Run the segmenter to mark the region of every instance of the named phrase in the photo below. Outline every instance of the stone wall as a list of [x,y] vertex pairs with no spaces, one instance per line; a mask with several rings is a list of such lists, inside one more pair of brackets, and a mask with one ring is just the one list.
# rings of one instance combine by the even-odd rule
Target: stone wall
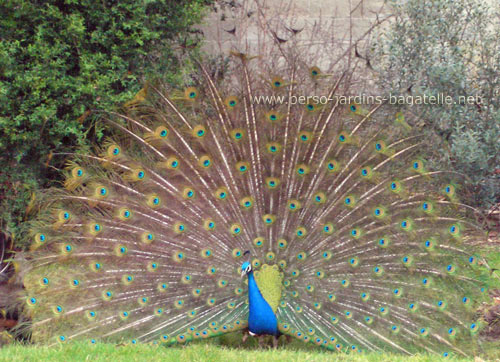
[[[287,1],[273,0],[258,0],[259,7],[264,10],[268,19],[281,22],[282,29],[277,35],[285,40],[292,32],[287,32],[286,28],[298,30],[304,29],[299,35],[304,43],[314,42],[313,30],[320,22],[325,26],[329,27],[329,31],[336,41],[347,43],[352,39],[357,39],[363,35],[376,20],[376,13],[383,17],[387,12],[387,8],[384,4],[384,0],[291,0]],[[256,16],[257,8],[255,0],[227,1],[220,1],[216,11],[208,15],[202,28],[206,41],[204,49],[209,52],[226,51],[234,44],[236,36],[244,37],[249,43],[258,43],[258,33],[247,24]],[[237,34],[231,34],[234,28]],[[280,29],[280,25],[275,28]]]

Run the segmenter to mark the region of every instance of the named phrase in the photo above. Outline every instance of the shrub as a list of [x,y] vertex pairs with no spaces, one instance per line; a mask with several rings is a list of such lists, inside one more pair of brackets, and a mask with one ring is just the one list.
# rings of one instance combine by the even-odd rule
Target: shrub
[[104,128],[97,121],[99,117],[96,108],[111,111],[138,92],[144,80],[159,76],[166,81],[180,84],[181,70],[184,66],[175,55],[173,41],[179,40],[184,52],[196,52],[196,32],[192,28],[202,17],[207,0],[172,1],[168,0],[105,0],[101,1],[83,0],[13,0],[2,2],[0,8],[0,226],[16,233],[23,232],[22,222],[26,216],[25,210],[34,191],[59,180],[57,169],[63,166],[64,157],[52,157],[52,153],[71,152],[103,137]]
[[500,111],[499,107],[500,83],[500,10],[481,0],[394,0],[390,2],[396,19],[381,33],[373,49],[374,63],[380,72],[382,89],[397,95],[451,95],[456,102],[459,96],[480,96],[481,103],[447,105],[443,106],[425,105],[408,106],[404,113],[411,113],[412,125],[424,131],[428,138],[423,149],[432,148],[439,155],[430,160],[438,163],[440,168],[452,170],[466,175],[466,198],[468,203],[486,208],[499,201],[500,179]]

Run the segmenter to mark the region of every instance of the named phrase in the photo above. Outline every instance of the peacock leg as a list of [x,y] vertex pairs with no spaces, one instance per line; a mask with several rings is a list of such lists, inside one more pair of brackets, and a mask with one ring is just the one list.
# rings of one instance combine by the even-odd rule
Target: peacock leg
[[258,339],[259,348],[263,348],[264,346],[264,340],[265,336],[264,335],[260,335],[259,334]]
[[273,347],[275,350],[278,346],[279,338],[278,336],[273,336]]
[[242,342],[244,344],[248,338],[249,334],[248,331],[244,330],[246,331],[243,331]]

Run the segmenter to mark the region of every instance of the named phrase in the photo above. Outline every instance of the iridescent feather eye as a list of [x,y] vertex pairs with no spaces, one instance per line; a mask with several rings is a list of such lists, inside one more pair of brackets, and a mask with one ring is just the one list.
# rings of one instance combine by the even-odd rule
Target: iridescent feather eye
[[212,160],[210,156],[208,155],[204,155],[200,157],[198,161],[198,165],[203,168],[206,169],[210,168],[212,165]]
[[107,187],[103,185],[97,185],[94,190],[94,197],[98,198],[99,199],[104,199],[109,197],[109,191]]
[[288,210],[293,212],[299,210],[301,207],[301,202],[295,199],[292,199],[287,202],[287,206]]
[[386,248],[390,246],[391,242],[391,239],[387,236],[383,236],[376,240],[377,245],[382,248]]
[[424,249],[430,251],[434,250],[435,245],[436,247],[436,242],[434,238],[428,238],[424,240],[423,245]]
[[175,170],[179,168],[180,164],[180,160],[175,156],[170,156],[172,157],[168,157],[166,161],[164,163],[164,167],[165,167],[170,170]]
[[168,288],[168,284],[164,282],[161,282],[157,284],[157,288],[156,288],[159,292],[164,293]]
[[237,162],[235,166],[236,170],[241,174],[245,174],[249,169],[250,168],[250,164],[248,162],[240,161],[241,162]]
[[306,104],[305,107],[306,110],[311,113],[318,111],[319,107],[319,104],[311,102],[310,102]]
[[204,220],[203,225],[204,229],[208,231],[211,231],[215,229],[216,225],[213,219],[209,218]]
[[72,176],[75,178],[81,178],[85,176],[85,171],[82,167],[78,166],[75,166],[71,171]]
[[99,262],[91,262],[89,265],[90,270],[97,273],[97,272],[101,272],[103,269],[103,267],[101,263]]
[[344,200],[344,205],[350,208],[352,208],[356,206],[357,202],[357,198],[355,195],[349,194],[351,195],[347,195]]
[[132,219],[132,213],[130,209],[126,207],[121,207],[117,212],[118,218],[123,221],[126,221]]
[[257,247],[261,247],[264,246],[265,240],[263,237],[258,237],[253,240],[253,244]]
[[286,248],[288,244],[286,240],[284,239],[278,239],[277,242],[278,246],[280,249],[284,249]]
[[61,254],[63,255],[67,255],[71,254],[74,250],[72,245],[68,243],[67,244],[63,244],[60,246]]
[[58,221],[62,223],[65,223],[71,220],[71,214],[69,211],[65,210],[62,210],[58,212]]
[[146,171],[145,170],[141,168],[136,168],[138,169],[132,169],[126,178],[127,179],[134,182],[144,181],[147,177]]
[[331,223],[327,223],[321,226],[323,233],[328,234],[332,234],[334,231],[334,225]]
[[265,225],[268,226],[272,225],[275,221],[276,220],[276,216],[271,214],[266,214],[262,216],[262,220],[263,220]]
[[232,252],[232,256],[235,258],[241,258],[239,257],[243,256],[243,251],[240,249],[238,248],[234,248]]
[[331,251],[327,250],[328,251],[323,251],[321,254],[322,259],[326,261],[330,260],[332,258],[333,254]]
[[387,209],[381,206],[378,206],[373,209],[373,213],[372,213],[374,217],[378,219],[382,219],[386,217],[387,215],[386,210]]
[[348,260],[349,264],[353,267],[357,267],[358,266],[360,262],[358,257],[353,257]]
[[161,206],[161,201],[160,197],[156,194],[150,194],[147,198],[147,205],[152,208],[157,208]]
[[150,244],[154,241],[155,237],[155,235],[153,233],[149,232],[145,232],[141,234],[141,241],[146,244]]
[[326,168],[329,173],[334,173],[339,171],[340,170],[339,163],[335,160],[331,159],[326,162]]
[[377,276],[382,276],[384,274],[384,270],[383,267],[379,266],[375,266],[372,270],[373,270],[373,273]]
[[243,139],[245,135],[245,131],[242,129],[239,128],[231,130],[230,134],[232,139],[237,142],[242,140]]
[[134,277],[131,275],[123,275],[122,278],[122,282],[123,284],[129,286],[127,285],[131,285],[134,280]]
[[363,233],[361,229],[359,228],[354,228],[349,231],[349,235],[351,238],[358,239],[362,237],[363,235]]
[[297,228],[295,233],[297,237],[302,238],[306,236],[307,235],[307,231],[305,227],[300,226],[300,227]]
[[224,102],[226,106],[230,109],[231,109],[235,108],[238,104],[238,98],[235,96],[230,96],[226,98]]
[[454,223],[448,227],[448,231],[451,236],[455,238],[459,238],[461,233],[461,225],[458,223]]
[[274,110],[273,110],[266,112],[265,117],[266,120],[272,124],[277,122],[281,120],[282,116],[281,114]]
[[298,135],[299,142],[300,141],[304,143],[307,143],[311,141],[312,139],[312,133],[307,131],[300,131]]
[[364,116],[369,113],[368,112],[368,111],[362,107],[362,104],[358,103],[352,103],[348,105],[349,112],[357,115]]
[[36,306],[38,301],[37,300],[35,297],[29,297],[26,299],[26,303],[31,307]]
[[470,333],[473,334],[477,333],[479,330],[480,326],[479,322],[471,323],[469,326]]
[[149,272],[153,272],[157,271],[159,267],[159,263],[155,261],[151,261],[146,264],[146,268]]
[[304,164],[298,164],[295,169],[297,175],[301,176],[305,176],[305,175],[309,174],[310,170],[310,168],[308,165]]
[[228,196],[228,191],[226,187],[221,187],[217,189],[214,194],[215,194],[215,197],[220,200],[226,200]]
[[265,179],[265,183],[268,188],[271,189],[275,189],[279,186],[280,182],[280,181],[278,178],[274,177],[269,177]]
[[296,259],[300,261],[304,261],[307,257],[307,256],[306,252],[300,252],[296,255]]
[[155,129],[154,134],[157,139],[166,139],[169,133],[168,129],[164,126],[159,126]]
[[253,198],[249,197],[244,197],[244,198],[240,200],[240,206],[244,209],[251,209],[254,203]]
[[321,72],[320,68],[316,67],[318,66],[314,66],[310,68],[309,71],[310,76],[314,79],[316,79],[320,76]]
[[273,88],[278,89],[284,86],[285,84],[285,83],[282,77],[277,76],[272,78],[270,83]]
[[400,228],[403,230],[408,232],[413,230],[414,223],[412,219],[410,218],[403,218],[399,223]]
[[182,222],[176,222],[173,226],[173,231],[177,234],[181,234],[185,232],[187,228],[186,229],[186,225]]
[[213,255],[213,253],[211,249],[203,249],[200,253],[203,259],[204,258],[211,258]]
[[342,287],[347,288],[350,286],[350,281],[347,279],[342,279],[340,283]]
[[123,256],[127,255],[128,251],[128,249],[125,245],[119,244],[120,245],[116,245],[114,249],[115,253],[115,255],[120,257]]
[[447,197],[452,198],[455,196],[456,189],[455,186],[451,184],[448,184],[443,187],[443,192]]
[[423,173],[425,172],[423,160],[417,159],[416,159],[412,161],[411,165],[411,169],[415,172],[419,173]]
[[421,205],[421,210],[427,214],[431,214],[434,213],[435,209],[434,205],[432,202],[428,201],[424,201]]
[[121,150],[120,146],[119,146],[115,144],[108,146],[106,153],[107,157],[112,158],[114,158],[120,155],[121,155]]
[[189,187],[185,187],[182,192],[182,195],[183,199],[188,200],[193,199],[195,196],[195,191],[193,188]]
[[194,127],[193,128],[191,131],[192,136],[196,138],[201,139],[206,136],[207,131],[204,125],[198,125]]
[[[410,255],[407,255],[403,256],[401,260],[402,260],[403,265],[407,267],[411,266],[413,262],[413,257]],[[426,279],[424,280],[428,280],[430,279]]]
[[339,133],[337,139],[340,144],[345,144],[350,142],[351,141],[351,137],[350,136],[347,132],[343,131]]
[[322,204],[326,202],[326,196],[324,192],[318,192],[313,195],[313,200],[315,204]]
[[94,222],[90,222],[90,223],[86,225],[87,231],[89,234],[95,236],[99,234],[103,231],[103,226],[99,223]]
[[274,155],[280,153],[280,152],[282,148],[280,143],[276,142],[271,142],[266,144],[266,150],[269,154]]
[[402,187],[401,183],[397,180],[392,180],[394,181],[390,181],[388,185],[390,191],[397,194],[401,193],[402,189]]
[[454,264],[447,264],[445,268],[447,273],[450,274],[452,274],[456,272],[456,268]]
[[360,175],[363,179],[370,180],[374,177],[373,174],[372,168],[370,166],[366,166],[360,169]]
[[387,146],[385,142],[386,141],[381,140],[377,140],[374,145],[374,147],[375,151],[379,153],[383,153],[387,151]]
[[197,99],[199,95],[198,92],[198,90],[194,87],[189,87],[184,90],[184,96],[186,100],[193,101]]
[[231,234],[234,236],[240,235],[242,232],[242,228],[240,224],[236,223],[231,225],[230,230]]

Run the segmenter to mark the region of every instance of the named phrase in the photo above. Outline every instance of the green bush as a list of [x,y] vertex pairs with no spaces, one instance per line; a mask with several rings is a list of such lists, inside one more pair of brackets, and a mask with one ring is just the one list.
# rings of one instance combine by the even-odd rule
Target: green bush
[[455,102],[461,96],[479,96],[482,100],[481,104],[424,105],[406,106],[405,113],[411,115],[409,122],[427,135],[422,150],[434,150],[438,157],[431,158],[441,169],[459,172],[466,176],[465,202],[485,208],[500,200],[500,141],[500,50],[500,12],[497,4],[495,8],[482,0],[392,0],[390,6],[395,16],[380,36],[373,52],[375,58],[372,62],[381,74],[381,85],[385,91],[398,95],[450,95]]
[[181,83],[182,69],[186,65],[174,54],[197,51],[197,35],[192,26],[201,20],[208,0],[173,1],[169,0],[102,0],[13,0],[0,3],[0,227],[18,234],[23,232],[23,221],[26,217],[26,208],[33,192],[60,180],[57,170],[64,165],[64,157],[56,156],[52,157],[52,153],[71,152],[103,137],[103,128],[97,121],[99,117],[97,110],[111,111],[137,93],[145,80],[159,77],[168,82]]

